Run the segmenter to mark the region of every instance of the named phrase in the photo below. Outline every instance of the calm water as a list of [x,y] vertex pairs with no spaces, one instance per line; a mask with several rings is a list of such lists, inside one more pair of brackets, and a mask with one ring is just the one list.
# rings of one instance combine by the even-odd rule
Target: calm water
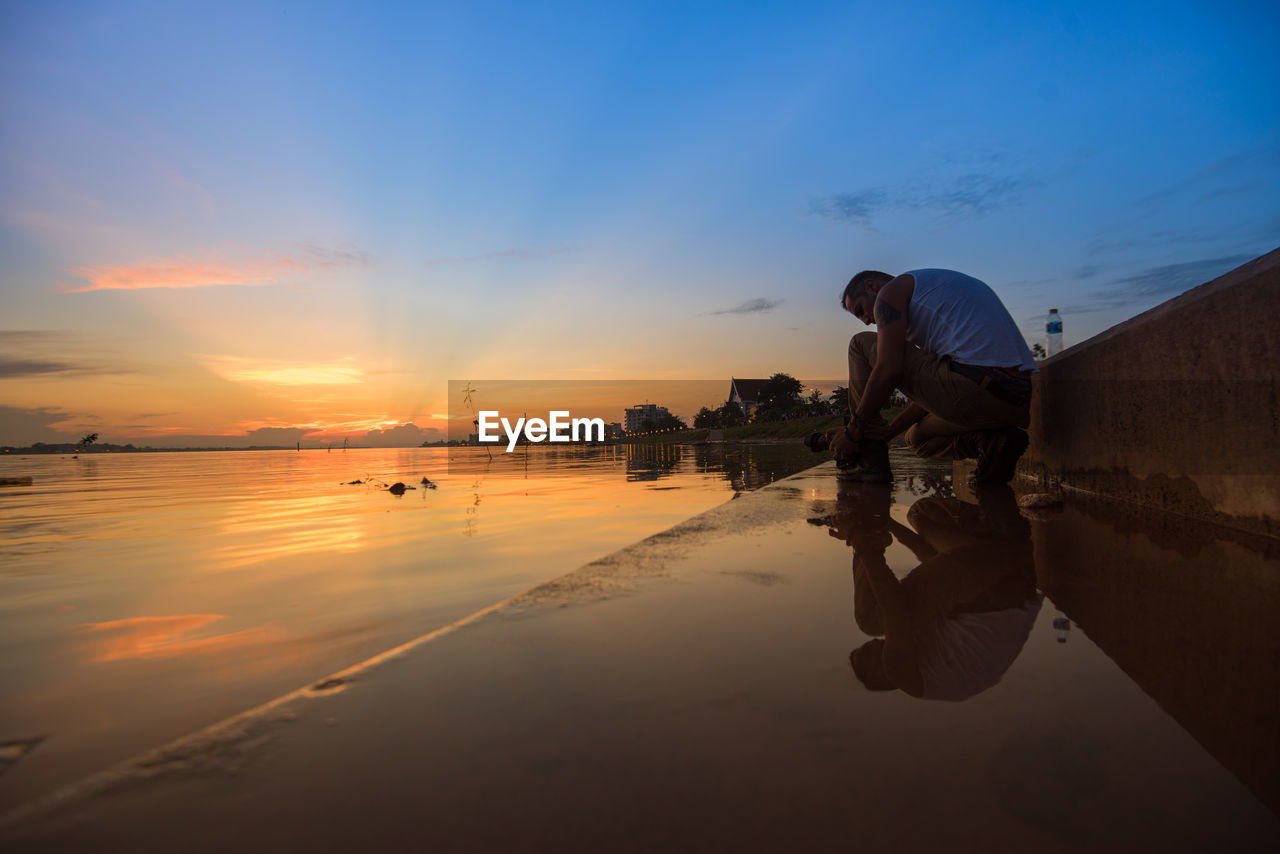
[[[473,612],[814,462],[806,448],[792,445],[736,448],[608,447],[446,461],[444,449],[108,454],[0,459],[0,477],[34,476],[34,486],[0,490],[0,744],[44,737],[33,750],[9,743],[0,780],[0,810],[271,698]],[[396,497],[382,487],[397,480],[419,487]],[[420,486],[425,475],[439,488]]]
[[[837,485],[829,465],[743,498],[601,566],[561,573],[813,461],[802,448],[604,450],[443,464],[429,451],[188,456],[38,461],[37,487],[4,493],[3,746],[10,761],[21,752],[14,739],[49,736],[0,776],[6,806],[32,797],[324,676],[554,576],[558,582],[389,663],[358,672],[353,686],[293,699],[251,728],[177,752],[157,784],[150,764],[114,788],[17,829],[18,851],[159,846],[173,827],[210,852],[253,844],[306,851],[404,847],[519,849],[534,839],[548,848],[706,849],[820,850],[862,844],[876,850],[1273,851],[1280,836],[1280,638],[1273,629],[1280,596],[1276,542],[1071,492],[1055,510],[1019,510],[1014,490],[952,484],[948,469],[896,453],[892,486]],[[425,473],[441,486],[396,498],[355,478],[414,483]]]

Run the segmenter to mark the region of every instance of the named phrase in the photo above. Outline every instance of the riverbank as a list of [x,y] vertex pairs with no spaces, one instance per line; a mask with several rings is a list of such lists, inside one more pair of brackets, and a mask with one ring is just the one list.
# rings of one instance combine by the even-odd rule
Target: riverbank
[[[812,432],[822,432],[844,424],[843,415],[806,417],[780,421],[765,421],[725,428],[722,439],[712,440],[710,430],[673,431],[626,439],[628,444],[688,444],[709,441],[722,441],[728,443],[760,444],[777,443],[800,443]],[[902,408],[886,409],[883,414],[889,422],[901,412]]]

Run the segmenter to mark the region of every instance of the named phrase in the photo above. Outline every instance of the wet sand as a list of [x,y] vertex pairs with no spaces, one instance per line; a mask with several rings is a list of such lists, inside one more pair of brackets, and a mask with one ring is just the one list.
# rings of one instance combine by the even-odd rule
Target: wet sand
[[1242,542],[1069,498],[1064,509],[1021,516],[1008,490],[951,496],[943,483],[919,498],[902,478],[892,487],[837,487],[828,464],[749,494],[388,654],[87,780],[4,821],[0,844],[7,851],[84,850],[774,850],[785,849],[1123,851],[1274,850],[1279,841],[1276,719],[1280,642],[1268,628],[1280,601],[1274,552],[1266,541]]

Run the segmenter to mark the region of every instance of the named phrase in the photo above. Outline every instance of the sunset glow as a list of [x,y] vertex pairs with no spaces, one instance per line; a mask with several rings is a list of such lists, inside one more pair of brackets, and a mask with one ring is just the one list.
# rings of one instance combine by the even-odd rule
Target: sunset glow
[[[204,357],[203,363],[217,374],[225,379],[240,382],[289,386],[351,384],[363,382],[365,378],[364,374],[359,368],[343,363],[324,365],[264,365],[260,362],[240,357],[226,356]],[[383,422],[393,425],[397,422]]]
[[[0,444],[72,441],[96,431],[103,442],[195,446],[352,442],[412,445],[445,436],[449,379],[719,379],[787,373],[805,379],[840,378],[849,336],[862,327],[836,307],[836,294],[856,270],[942,266],[973,273],[996,288],[1030,343],[1040,339],[1049,307],[1060,308],[1069,346],[1280,244],[1280,143],[1276,76],[1258,72],[1276,14],[1263,6],[1185,6],[1155,14],[1113,4],[1078,4],[1070,10],[937,3],[906,13],[866,3],[668,11],[645,3],[581,12],[500,4],[501,13],[389,3],[361,9],[351,20],[298,5],[233,5],[212,16],[179,6],[85,3],[68,7],[10,3],[2,18],[6,133],[0,143]],[[723,402],[721,390],[678,414]],[[901,44],[917,45],[916,61],[901,63]]]

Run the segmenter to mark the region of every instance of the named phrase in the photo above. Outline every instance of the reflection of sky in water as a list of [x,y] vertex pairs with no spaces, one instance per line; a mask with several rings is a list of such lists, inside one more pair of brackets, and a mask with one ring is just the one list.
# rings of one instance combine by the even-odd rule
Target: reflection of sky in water
[[220,539],[229,544],[219,547],[216,553],[216,563],[230,568],[282,556],[300,556],[307,553],[330,551],[351,551],[360,547],[363,533],[358,515],[347,512],[348,501],[342,495],[321,497],[240,502],[228,510],[220,532]]
[[91,659],[96,662],[106,662],[132,658],[154,658],[189,655],[207,655],[251,644],[263,644],[272,634],[266,627],[227,633],[202,634],[200,630],[225,618],[222,614],[193,614],[164,617],[142,617],[85,624],[81,627],[91,644]]
[[[78,459],[38,457],[3,459],[0,476],[33,475],[35,486],[0,493],[0,678],[7,689],[0,720],[0,741],[49,733],[39,750],[0,780],[0,807],[77,773],[230,715],[560,574],[815,461],[795,446],[737,451],[621,447],[512,455],[492,463],[478,455],[452,466],[441,449],[107,455]],[[637,471],[657,471],[666,490],[632,477]],[[395,497],[384,490],[395,480],[417,488]],[[423,475],[439,488],[422,488]]]
[[[957,833],[1019,850],[1198,850],[1275,837],[1276,696],[1273,562],[1246,543],[1179,524],[1160,527],[1138,509],[1070,496],[1065,508],[1026,516],[1007,492],[978,494],[914,460],[899,458],[893,487],[857,489],[811,473],[702,517],[682,530],[557,579],[510,609],[418,649],[405,664],[356,673],[361,703],[342,708],[341,727],[310,742],[292,740],[305,721],[283,725],[270,753],[294,751],[302,775],[330,737],[358,739],[335,779],[359,777],[374,753],[387,780],[434,779],[458,799],[451,808],[424,802],[414,824],[448,825],[473,805],[484,813],[496,768],[534,821],[569,803],[585,828],[620,802],[656,806],[670,827],[703,828],[708,814],[735,815],[746,792],[725,785],[741,779],[769,806],[815,813],[787,827],[789,845],[810,848],[829,818],[884,840],[906,827]],[[626,459],[582,460],[540,478],[491,469],[439,475],[440,489],[392,496],[324,474],[309,485],[296,469],[216,505],[193,531],[190,560],[131,576],[127,560],[101,578],[68,563],[62,576],[5,575],[7,584],[41,590],[46,607],[9,608],[0,639],[34,654],[1,662],[14,703],[3,707],[3,732],[18,739],[50,734],[0,778],[5,803],[241,710],[335,671],[335,658],[365,659],[493,601],[613,538],[628,542],[699,501],[721,502],[769,467],[694,455],[660,483],[627,480]],[[360,532],[360,549],[262,549],[253,556],[205,548],[225,539],[284,539],[310,518]],[[593,784],[582,768],[608,768],[609,787]],[[958,618],[967,635],[923,631]],[[342,796],[378,799],[377,786]],[[1065,644],[1054,619],[1070,621]]]

